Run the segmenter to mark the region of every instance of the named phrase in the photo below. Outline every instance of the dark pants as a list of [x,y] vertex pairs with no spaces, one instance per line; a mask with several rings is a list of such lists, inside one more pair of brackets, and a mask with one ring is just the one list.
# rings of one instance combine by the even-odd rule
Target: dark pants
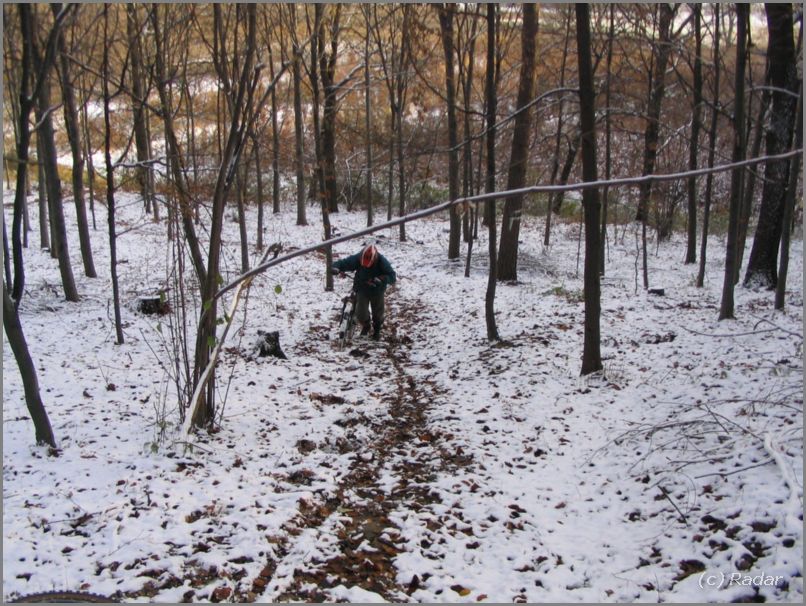
[[382,325],[384,318],[385,305],[383,292],[376,295],[371,296],[358,292],[356,302],[356,317],[359,323],[367,327],[370,319],[369,312],[371,306],[372,314],[372,322],[373,326],[378,328]]

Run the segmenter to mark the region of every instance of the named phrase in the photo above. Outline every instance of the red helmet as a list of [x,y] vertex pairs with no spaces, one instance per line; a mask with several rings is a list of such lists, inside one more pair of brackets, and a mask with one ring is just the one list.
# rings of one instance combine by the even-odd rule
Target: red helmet
[[360,262],[361,266],[365,268],[369,268],[373,266],[377,258],[378,254],[377,248],[373,245],[368,245],[363,249]]

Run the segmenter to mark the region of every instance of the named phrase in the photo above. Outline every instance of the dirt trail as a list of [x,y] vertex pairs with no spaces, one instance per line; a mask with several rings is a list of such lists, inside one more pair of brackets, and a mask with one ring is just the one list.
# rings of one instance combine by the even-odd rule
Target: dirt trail
[[[290,539],[276,549],[279,559],[270,561],[253,586],[252,592],[262,593],[285,557],[293,550],[294,537],[324,526],[334,514],[340,516],[335,532],[338,543],[338,554],[324,561],[313,560],[294,569],[292,578],[281,584],[284,589],[275,598],[282,601],[333,601],[327,590],[335,586],[356,587],[381,595],[387,601],[408,601],[423,579],[416,578],[398,580],[394,560],[406,547],[398,529],[389,518],[394,511],[418,512],[421,508],[438,501],[437,495],[429,491],[429,483],[438,471],[469,463],[465,457],[457,456],[450,446],[450,437],[429,427],[428,410],[434,401],[446,395],[422,368],[414,377],[410,355],[412,348],[427,347],[425,331],[418,319],[427,311],[422,301],[406,300],[397,293],[388,299],[389,314],[381,344],[358,340],[350,353],[384,369],[396,386],[380,403],[389,411],[377,425],[369,428],[372,438],[355,454],[348,472],[332,495],[323,502],[302,506],[294,527],[288,529]],[[333,358],[332,342],[322,342],[320,355]],[[381,485],[380,478],[393,476],[395,482],[391,490]]]

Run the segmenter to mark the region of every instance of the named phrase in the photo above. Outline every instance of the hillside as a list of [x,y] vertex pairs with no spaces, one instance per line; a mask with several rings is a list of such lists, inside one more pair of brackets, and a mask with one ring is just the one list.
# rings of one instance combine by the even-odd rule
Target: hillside
[[[133,307],[138,296],[168,284],[166,224],[152,222],[135,195],[120,195],[118,252],[126,342],[115,346],[104,209],[100,205],[92,242],[101,278],[87,279],[76,272],[81,302],[63,302],[56,262],[33,244],[25,253],[27,287],[19,311],[59,448],[57,458],[36,446],[14,357],[3,340],[3,598],[67,587],[134,601],[377,601],[466,602],[802,600],[803,346],[802,241],[794,242],[786,310],[774,312],[772,293],[737,288],[737,320],[717,322],[725,250],[721,237],[712,236],[705,288],[694,288],[695,266],[684,266],[685,243],[679,235],[651,250],[650,280],[664,295],[648,295],[638,285],[635,226],[619,226],[617,242],[610,233],[607,273],[602,282],[603,373],[579,377],[582,343],[582,270],[577,271],[578,224],[557,225],[551,250],[541,251],[543,221],[528,216],[522,224],[519,283],[499,285],[496,305],[502,341],[490,346],[485,337],[486,234],[481,228],[468,279],[461,264],[446,261],[447,217],[410,223],[405,244],[385,231],[376,240],[397,271],[399,281],[387,297],[388,320],[380,343],[360,339],[344,351],[334,346],[335,309],[350,283],[337,280],[335,292],[324,292],[324,263],[317,255],[295,259],[258,277],[240,307],[218,370],[222,416],[218,432],[190,437],[177,434],[176,394],[163,366],[172,364],[167,317],[143,316]],[[289,199],[286,212],[268,217],[264,241],[299,248],[322,239],[319,223],[297,228]],[[257,330],[278,330],[287,360],[255,356]],[[239,273],[238,224],[225,223],[225,279]],[[331,217],[341,234],[364,226],[364,215],[341,212]],[[69,235],[75,236],[73,207],[65,204]],[[357,243],[337,246],[337,257],[356,252]],[[80,267],[77,239],[69,241],[75,269]],[[256,216],[248,209],[249,237],[254,239]]]

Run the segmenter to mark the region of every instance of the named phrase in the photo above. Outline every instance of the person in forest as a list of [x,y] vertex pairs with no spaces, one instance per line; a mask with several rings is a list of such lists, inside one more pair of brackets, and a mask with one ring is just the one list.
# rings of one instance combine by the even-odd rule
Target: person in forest
[[370,306],[372,314],[372,338],[378,341],[384,319],[385,307],[385,289],[396,282],[396,274],[389,261],[383,255],[379,253],[375,245],[371,244],[364,247],[359,253],[349,256],[334,263],[332,267],[332,273],[339,275],[348,271],[354,271],[354,288],[356,292],[356,318],[362,329],[360,335],[365,336],[369,334],[370,326]]

